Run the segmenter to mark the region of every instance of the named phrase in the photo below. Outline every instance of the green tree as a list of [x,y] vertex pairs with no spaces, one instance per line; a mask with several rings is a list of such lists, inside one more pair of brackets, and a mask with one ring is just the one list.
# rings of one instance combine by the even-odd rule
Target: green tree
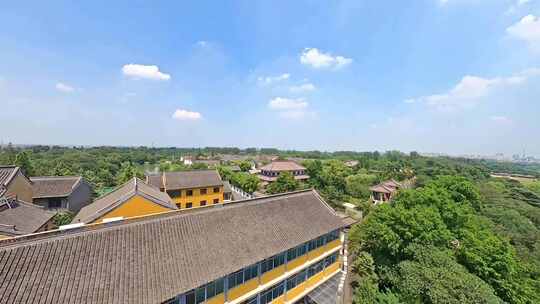
[[21,151],[16,155],[15,160],[15,165],[21,168],[21,169],[25,175],[30,176],[34,175],[34,172],[32,163],[29,156],[28,152],[24,151]]
[[135,177],[142,178],[144,177],[143,173],[139,170],[130,162],[126,162],[122,163],[121,167],[116,176],[116,180],[118,186],[126,182]]
[[294,191],[300,189],[300,185],[299,183],[290,172],[282,172],[278,177],[275,182],[272,182],[266,189],[268,194],[274,194]]
[[350,195],[354,197],[366,200],[370,197],[371,192],[369,188],[378,181],[377,176],[372,174],[357,174],[355,175],[351,175],[346,177],[346,192]]
[[240,163],[238,164],[241,170],[241,171],[246,172],[248,172],[251,168],[251,163],[248,161],[240,161],[242,162],[238,162]]

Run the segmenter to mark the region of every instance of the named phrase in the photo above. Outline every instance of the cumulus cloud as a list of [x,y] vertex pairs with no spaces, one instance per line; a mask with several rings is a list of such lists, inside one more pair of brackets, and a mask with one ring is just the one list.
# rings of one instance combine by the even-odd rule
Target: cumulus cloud
[[172,117],[173,119],[185,121],[192,121],[199,120],[203,117],[202,116],[199,112],[194,112],[182,109],[178,109],[173,113]]
[[540,50],[540,22],[539,18],[533,15],[527,15],[521,19],[521,20],[507,28],[506,31],[508,35],[516,39],[524,41],[531,47],[536,50]]
[[302,119],[308,117],[316,117],[316,113],[312,111],[308,110],[309,103],[302,98],[293,98],[277,97],[270,100],[268,104],[269,108],[273,110],[278,112],[279,117],[287,119]]
[[56,83],[55,88],[59,91],[65,93],[71,93],[75,91],[75,88],[71,86],[61,82],[57,82],[59,83]]
[[311,83],[307,83],[303,84],[295,86],[292,86],[288,89],[292,92],[298,93],[314,91],[317,88]]
[[423,103],[441,110],[452,110],[462,108],[467,108],[475,105],[483,98],[489,95],[494,89],[506,86],[519,85],[527,81],[528,78],[540,75],[540,69],[536,68],[531,68],[514,75],[507,77],[486,78],[468,75],[463,77],[452,89],[447,92],[413,98],[406,99],[404,103]]
[[275,76],[258,77],[257,80],[261,85],[268,85],[279,82],[287,80],[290,78],[290,74],[286,73],[283,73],[283,74]]
[[140,79],[164,80],[168,80],[172,77],[168,74],[162,73],[156,65],[151,65],[131,64],[127,64],[122,67],[122,71],[124,75],[130,77]]
[[508,124],[512,123],[512,120],[509,118],[505,116],[495,115],[496,116],[491,116],[490,119],[491,120],[499,124]]
[[277,97],[270,100],[268,105],[271,109],[276,110],[299,110],[304,109],[308,107],[308,102],[307,102],[302,98],[293,99],[289,98],[279,97]]
[[345,67],[352,63],[353,59],[340,56],[334,56],[329,53],[325,53],[320,51],[316,48],[305,48],[300,57],[300,61],[302,64],[310,66],[314,68],[321,69],[327,68],[338,69]]

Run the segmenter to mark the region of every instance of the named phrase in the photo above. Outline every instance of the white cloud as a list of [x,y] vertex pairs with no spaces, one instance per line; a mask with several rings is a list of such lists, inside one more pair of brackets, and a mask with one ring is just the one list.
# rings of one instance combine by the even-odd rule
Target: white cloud
[[173,113],[172,118],[177,120],[192,121],[198,120],[202,118],[202,115],[198,112],[194,112],[182,109],[178,109]]
[[314,68],[320,69],[324,68],[328,68],[339,69],[348,65],[352,63],[353,59],[340,56],[334,56],[329,53],[324,53],[320,51],[316,48],[305,48],[300,57],[300,62],[305,65],[308,65]]
[[129,77],[143,79],[164,80],[168,80],[172,77],[168,74],[162,73],[156,65],[149,65],[131,64],[127,64],[122,67],[123,74]]
[[531,68],[514,75],[507,77],[485,78],[469,75],[465,76],[448,92],[406,99],[404,102],[409,104],[418,102],[423,103],[441,110],[452,110],[460,108],[467,108],[475,105],[483,98],[487,96],[496,88],[507,86],[519,85],[527,81],[528,78],[540,75],[540,69],[536,68]]
[[199,41],[198,42],[197,40],[196,45],[200,47],[204,47],[208,46],[209,43],[207,41],[201,40]]
[[61,92],[66,93],[71,93],[75,91],[75,88],[71,86],[61,82],[58,82],[55,86],[56,89]]
[[508,124],[512,123],[512,120],[509,118],[505,116],[501,116],[497,115],[495,116],[491,116],[490,119],[495,122],[501,124]]
[[295,93],[304,92],[308,92],[313,91],[317,88],[311,83],[306,83],[296,86],[292,86],[289,88],[291,92],[297,92]]
[[268,85],[279,82],[287,80],[290,78],[290,74],[286,73],[283,73],[283,74],[276,76],[258,77],[257,80],[261,85]]
[[271,109],[276,110],[298,110],[307,108],[309,104],[302,98],[293,99],[280,97],[277,97],[270,100],[268,105]]
[[522,40],[529,44],[533,49],[540,50],[540,19],[533,15],[527,15],[521,19],[521,20],[507,28],[506,31],[510,36],[519,40]]

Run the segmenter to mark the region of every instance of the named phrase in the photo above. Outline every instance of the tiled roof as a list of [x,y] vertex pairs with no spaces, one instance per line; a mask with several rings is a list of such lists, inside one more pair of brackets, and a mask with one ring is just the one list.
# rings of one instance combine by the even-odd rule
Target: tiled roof
[[52,218],[55,214],[35,205],[16,200],[9,199],[8,205],[3,205],[5,200],[0,208],[0,234],[5,234],[14,236],[28,234],[35,232]]
[[33,189],[33,198],[58,197],[64,197],[69,196],[76,187],[82,181],[82,177],[78,176],[45,176],[43,177],[31,177],[30,179],[33,183],[32,187]]
[[162,192],[155,188],[146,184],[138,178],[134,178],[111,192],[99,198],[92,203],[82,208],[78,214],[74,218],[73,223],[81,222],[85,223],[89,223],[99,218],[119,206],[132,197],[137,194],[142,196],[158,204],[171,209],[178,209],[167,193]]
[[129,221],[95,225],[66,231],[57,231],[8,241],[0,241],[0,302],[5,303],[158,303],[322,235],[344,226],[343,222],[315,191],[298,192],[226,204],[215,207],[206,207],[199,210],[183,210]]
[[156,188],[162,189],[164,188],[163,181],[163,175],[160,173],[156,174],[146,174],[146,182],[150,185]]
[[7,185],[16,174],[19,169],[19,167],[15,166],[0,166],[0,185],[7,186]]
[[[221,178],[216,170],[194,170],[190,171],[164,172],[162,180],[165,189],[170,190],[186,189],[195,188],[214,186],[219,186],[223,185]],[[148,180],[152,186],[156,186],[153,180]]]
[[301,170],[305,170],[306,168],[292,161],[273,161],[273,162],[260,168],[260,170],[273,171],[288,171]]

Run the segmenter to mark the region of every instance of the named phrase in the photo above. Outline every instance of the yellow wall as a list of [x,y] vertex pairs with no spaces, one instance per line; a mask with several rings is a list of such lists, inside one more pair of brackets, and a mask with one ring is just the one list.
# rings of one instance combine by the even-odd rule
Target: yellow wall
[[331,242],[326,245],[327,246],[327,250],[331,250],[332,249],[340,246],[341,245],[341,241],[339,238]]
[[206,304],[221,304],[225,303],[225,301],[224,294],[222,293],[211,298],[206,301]]
[[270,303],[274,304],[281,304],[285,303],[284,301],[284,297],[283,295],[275,299]]
[[295,298],[305,291],[306,287],[306,283],[304,282],[292,289],[287,291],[287,301],[289,301]]
[[291,261],[288,261],[287,266],[287,270],[290,271],[304,264],[308,261],[308,256],[305,254]]
[[12,194],[16,194],[17,198],[25,202],[32,203],[33,201],[33,192],[31,183],[26,179],[20,171],[18,171],[17,174],[11,181],[7,187],[7,191]]
[[307,287],[309,287],[313,286],[324,278],[324,270],[316,274],[307,280]]
[[269,271],[261,275],[261,284],[265,284],[277,278],[285,273],[285,265],[282,265]]
[[[185,189],[181,190],[181,196],[177,197],[172,197],[173,201],[177,204],[178,207],[182,209],[186,208],[186,203],[191,202],[193,207],[200,207],[200,202],[206,199],[206,206],[213,205],[214,199],[218,199],[220,204],[224,201],[223,190],[223,186],[219,186],[219,192],[214,194],[214,187],[201,188],[191,189]],[[193,196],[187,196],[187,190],[193,190]],[[207,189],[207,194],[200,194],[201,189]]]
[[257,288],[258,286],[258,278],[254,278],[245,283],[240,285],[233,288],[228,291],[228,301],[234,300],[235,299]]
[[106,218],[119,217],[129,218],[130,217],[146,215],[163,212],[170,211],[171,209],[162,206],[142,197],[143,196],[135,195],[130,199],[111,211],[94,221],[94,222],[98,222]]
[[327,251],[330,250],[325,247],[327,246],[322,246],[312,251],[308,252],[308,256],[310,260],[316,259],[317,258],[322,255]]
[[323,270],[323,271],[326,277],[327,276],[338,270],[340,267],[340,262],[338,261],[330,265]]

